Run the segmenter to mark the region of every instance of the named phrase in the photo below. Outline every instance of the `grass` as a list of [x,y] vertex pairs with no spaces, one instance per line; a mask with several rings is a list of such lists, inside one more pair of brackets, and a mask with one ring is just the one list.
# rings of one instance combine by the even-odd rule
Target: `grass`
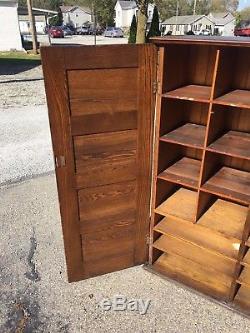
[[7,60],[16,61],[14,60],[19,61],[17,60],[24,61],[40,61],[40,54],[37,55],[29,53],[15,51],[12,51],[8,52],[0,52],[0,60],[4,60],[9,61]]

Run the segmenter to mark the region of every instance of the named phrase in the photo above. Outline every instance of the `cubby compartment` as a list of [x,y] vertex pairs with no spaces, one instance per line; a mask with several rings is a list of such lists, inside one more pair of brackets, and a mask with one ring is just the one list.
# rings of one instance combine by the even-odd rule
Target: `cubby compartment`
[[250,270],[250,249],[248,248],[242,260],[241,264],[249,268]]
[[193,100],[203,102],[208,102],[211,98],[211,89],[216,58],[216,47],[207,45],[168,45],[165,51],[165,57],[163,75],[163,96],[171,98],[180,99]]
[[205,139],[206,127],[207,122],[209,105],[200,103],[179,100],[163,99],[162,106],[160,126],[160,140],[166,142],[175,143],[177,144],[195,148],[203,148]]
[[234,302],[234,303],[242,308],[248,312],[250,308],[250,286],[242,285],[241,285],[235,297]]
[[[195,220],[198,195],[197,191],[173,185],[172,187],[173,191],[169,191],[169,192],[162,201],[155,209],[155,213],[159,214],[163,216],[172,216],[186,220],[195,222]],[[166,184],[170,184],[169,183],[165,181]],[[162,181],[161,179],[158,181]],[[158,190],[159,192],[159,187]]]
[[231,156],[250,160],[250,110],[226,106],[213,105],[208,135],[208,146],[207,150],[218,153]]
[[250,177],[249,173],[250,169],[250,161],[245,160],[236,158],[230,156],[226,156],[211,152],[207,151],[205,157],[203,175],[202,174],[201,190],[210,193],[217,195],[224,198],[229,199],[244,205],[248,205],[250,202]]
[[198,187],[199,180],[201,168],[201,162],[202,154],[201,150],[187,147],[166,142],[160,142],[159,147],[158,174],[158,179],[164,180],[185,186],[193,189],[197,189]]
[[250,108],[250,50],[248,47],[244,48],[240,47],[232,47],[228,48],[224,48],[220,50],[220,54],[218,67],[217,76],[215,87],[215,99],[214,103],[239,107],[244,108]]
[[198,216],[197,225],[205,227],[223,235],[225,237],[232,240],[233,247],[238,251],[240,247],[241,240],[243,236],[243,233],[248,211],[248,207],[226,200],[210,194],[201,192],[199,196],[198,205]]

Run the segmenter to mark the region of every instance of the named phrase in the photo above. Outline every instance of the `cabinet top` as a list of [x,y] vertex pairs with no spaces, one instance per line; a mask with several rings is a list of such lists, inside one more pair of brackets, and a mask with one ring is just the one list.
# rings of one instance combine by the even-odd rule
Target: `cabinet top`
[[159,46],[167,44],[191,44],[208,45],[229,46],[239,46],[250,47],[250,38],[246,37],[231,37],[211,36],[167,36],[163,37],[155,37],[150,39],[152,43],[159,45]]

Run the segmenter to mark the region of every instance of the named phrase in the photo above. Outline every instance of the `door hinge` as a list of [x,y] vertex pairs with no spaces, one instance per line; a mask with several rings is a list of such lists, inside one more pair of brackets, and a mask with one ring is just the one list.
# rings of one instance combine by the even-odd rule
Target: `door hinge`
[[151,244],[151,239],[150,235],[146,235],[146,244],[149,245]]
[[63,167],[66,165],[65,156],[59,155],[60,156],[55,156],[55,162],[56,168]]
[[153,84],[153,92],[155,95],[158,91],[158,81],[154,81]]

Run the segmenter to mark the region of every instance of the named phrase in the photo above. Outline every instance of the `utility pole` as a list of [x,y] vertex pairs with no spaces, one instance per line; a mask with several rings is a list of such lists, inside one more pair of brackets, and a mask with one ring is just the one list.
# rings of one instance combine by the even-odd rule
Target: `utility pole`
[[177,25],[179,13],[179,0],[177,0],[176,6],[176,10],[175,25],[175,34],[178,34],[176,33],[177,31]]
[[27,0],[27,5],[29,18],[31,34],[32,36],[32,41],[33,51],[36,55],[38,52],[38,45],[37,40],[36,29],[35,22],[32,10],[32,0]]
[[194,15],[196,15],[196,12],[197,0],[194,0],[193,14]]

